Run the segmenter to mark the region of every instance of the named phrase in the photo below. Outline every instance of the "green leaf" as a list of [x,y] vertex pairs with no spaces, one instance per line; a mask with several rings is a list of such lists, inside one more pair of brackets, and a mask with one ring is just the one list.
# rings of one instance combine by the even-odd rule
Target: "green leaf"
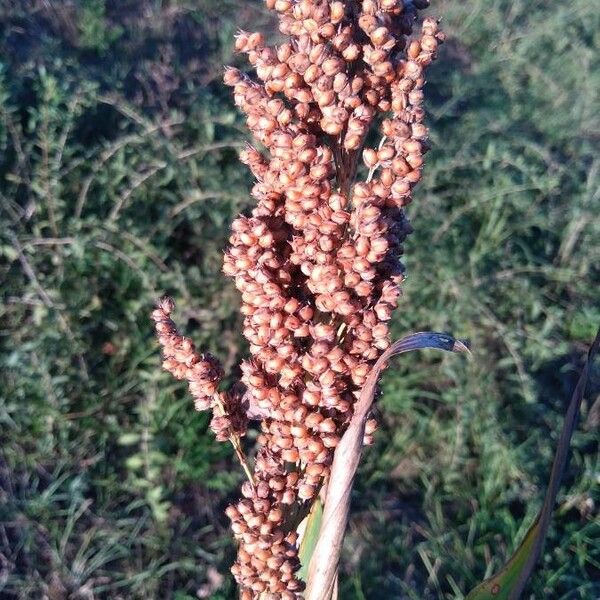
[[536,539],[541,535],[539,514],[534,523],[527,533],[520,546],[507,563],[498,574],[480,584],[467,595],[466,600],[509,600],[516,597],[514,595],[519,579],[519,575],[524,571],[528,558],[531,554],[534,548]]
[[140,469],[144,464],[144,460],[142,456],[137,454],[131,456],[126,459],[126,465],[129,470],[134,471]]
[[523,592],[542,550],[544,541],[548,530],[556,498],[566,464],[571,440],[579,410],[584,394],[592,362],[600,347],[600,329],[589,351],[587,360],[569,404],[553,462],[550,478],[543,506],[519,547],[499,573],[480,584],[467,595],[466,600],[518,600]]
[[309,564],[318,540],[321,527],[321,523],[323,514],[323,507],[321,499],[317,497],[305,522],[305,528],[299,549],[299,555],[301,566],[298,575],[303,582],[307,580]]
[[126,446],[135,444],[139,442],[142,434],[135,432],[127,432],[120,435],[118,439],[118,444]]

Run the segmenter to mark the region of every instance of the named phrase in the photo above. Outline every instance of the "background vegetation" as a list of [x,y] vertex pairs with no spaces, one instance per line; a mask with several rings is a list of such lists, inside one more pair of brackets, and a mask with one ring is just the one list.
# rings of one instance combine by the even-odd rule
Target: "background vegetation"
[[[235,291],[219,272],[231,217],[251,206],[249,176],[235,158],[247,132],[220,80],[222,64],[238,61],[230,53],[236,27],[273,27],[259,2],[224,0],[22,0],[16,3],[0,1],[0,245],[0,598],[64,600],[234,598],[228,567],[234,555],[223,510],[242,478],[227,446],[214,443],[204,415],[195,414],[184,389],[162,373],[148,315],[154,300],[165,291],[175,296],[186,331],[232,366],[244,352]],[[563,410],[587,345],[600,321],[600,117],[600,14],[592,0],[565,3],[536,0],[435,1],[449,36],[428,85],[433,148],[411,215],[416,231],[405,248],[409,275],[395,325],[397,334],[424,329],[446,330],[471,339],[475,355],[470,362],[426,353],[402,358],[386,376],[379,408],[382,424],[375,447],[367,452],[356,492],[342,575],[343,599],[458,599],[478,580],[496,570],[512,550],[540,505]],[[600,598],[598,425],[600,421],[600,377],[596,369],[583,412],[554,526],[528,598]]]

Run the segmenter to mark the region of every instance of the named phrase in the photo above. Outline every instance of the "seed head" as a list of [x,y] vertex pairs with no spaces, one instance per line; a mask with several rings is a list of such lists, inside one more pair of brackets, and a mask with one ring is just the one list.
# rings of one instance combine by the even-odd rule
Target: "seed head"
[[[232,570],[245,600],[261,595],[288,600],[300,598],[303,587],[298,577],[297,537],[286,522],[287,506],[300,507],[314,498],[327,478],[333,455],[352,413],[354,403],[374,363],[390,342],[388,323],[397,304],[403,268],[399,260],[404,240],[411,230],[403,212],[421,175],[428,146],[423,107],[424,74],[444,38],[435,19],[424,19],[420,36],[410,37],[419,10],[429,4],[424,0],[364,0],[360,3],[277,0],[266,0],[267,7],[277,12],[280,32],[290,39],[277,47],[269,46],[261,33],[238,32],[235,39],[235,50],[246,54],[257,75],[254,79],[231,67],[223,75],[258,145],[246,147],[239,156],[257,178],[252,193],[257,202],[249,215],[235,219],[223,267],[241,294],[244,332],[252,358],[241,365],[244,393],[219,391],[224,373],[213,356],[197,353],[192,342],[178,333],[171,318],[174,303],[165,297],[152,314],[164,356],[163,366],[176,377],[187,381],[197,409],[214,411],[210,425],[219,440],[235,440],[245,433],[248,417],[262,421],[252,481],[242,485],[242,499],[226,511],[239,546],[238,559]],[[364,144],[369,132],[382,114],[382,143],[374,149]],[[356,166],[361,157],[368,170],[368,180],[355,182]],[[365,443],[371,443],[377,422],[370,418],[365,429]]]

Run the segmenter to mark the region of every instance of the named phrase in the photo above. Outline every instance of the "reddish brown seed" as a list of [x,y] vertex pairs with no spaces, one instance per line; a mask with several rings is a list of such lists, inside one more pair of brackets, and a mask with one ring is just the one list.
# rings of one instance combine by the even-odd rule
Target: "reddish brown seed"
[[336,1],[331,3],[329,8],[330,12],[330,18],[332,23],[335,24],[339,23],[344,17],[345,13],[344,2]]
[[293,504],[296,498],[296,494],[293,490],[289,489],[287,489],[283,494],[281,501],[282,504],[286,504],[289,505]]
[[417,169],[421,167],[423,165],[424,161],[423,156],[420,154],[411,154],[406,157],[406,159],[408,163],[413,169]]
[[298,497],[303,500],[308,500],[314,497],[316,491],[314,487],[310,485],[304,484],[299,487],[298,492]]
[[356,150],[360,147],[362,136],[355,134],[348,134],[344,140],[344,147],[348,150]]
[[283,512],[280,508],[276,507],[278,508],[274,508],[268,513],[267,517],[270,522],[277,523],[281,522],[283,518]]
[[239,517],[240,514],[238,510],[235,506],[231,505],[229,506],[228,506],[225,512],[228,517],[233,520]]
[[390,35],[389,30],[385,27],[381,26],[370,32],[370,37],[372,41],[375,45],[380,46],[384,45],[390,39]]
[[361,53],[361,47],[357,44],[350,44],[342,51],[342,55],[345,60],[349,62],[354,62],[360,57]]
[[287,449],[282,452],[282,458],[287,462],[295,463],[299,460],[299,456],[298,451],[296,448],[289,448],[291,449]]
[[324,473],[326,469],[324,465],[320,464],[311,464],[306,467],[305,472],[307,476],[314,477],[319,477]]
[[378,160],[378,155],[376,151],[372,149],[368,148],[363,151],[363,159],[367,167],[372,168],[377,164]]
[[340,440],[340,437],[336,435],[332,434],[328,434],[323,436],[323,445],[327,448],[335,448],[338,444]]
[[377,19],[373,15],[375,14],[367,14],[366,10],[359,18],[358,23],[361,29],[362,29],[368,34],[376,29],[377,25]]
[[343,71],[345,67],[344,61],[336,57],[332,57],[327,59],[323,62],[321,67],[324,73],[330,76],[334,76]]
[[337,426],[335,422],[330,418],[328,418],[324,420],[319,424],[319,431],[327,433],[332,433],[336,431],[337,430]]

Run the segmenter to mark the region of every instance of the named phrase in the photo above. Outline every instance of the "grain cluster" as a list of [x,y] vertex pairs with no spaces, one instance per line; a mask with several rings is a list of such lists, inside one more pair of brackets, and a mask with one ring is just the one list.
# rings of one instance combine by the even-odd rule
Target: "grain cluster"
[[[214,358],[197,353],[190,341],[178,334],[169,316],[174,307],[165,299],[154,312],[167,370],[188,382],[198,410],[213,409],[212,427],[220,440],[237,439],[245,433],[248,415],[260,417],[260,435],[251,479],[242,488],[243,499],[227,509],[239,547],[238,559],[232,570],[246,600],[255,597],[290,599],[301,597],[303,583],[295,576],[299,566],[295,520],[325,484],[335,449],[352,415],[353,406],[373,363],[390,344],[388,324],[399,298],[404,269],[400,261],[404,240],[412,230],[404,211],[419,180],[428,143],[423,108],[425,73],[443,39],[435,19],[422,19],[419,34],[412,35],[419,11],[429,3],[422,0],[319,1],[265,0],[268,8],[276,11],[284,43],[269,46],[261,33],[240,31],[236,37],[235,50],[246,54],[254,75],[232,68],[225,69],[225,83],[233,88],[235,103],[243,112],[256,144],[243,150],[241,158],[257,179],[251,193],[257,202],[250,214],[235,219],[224,261],[224,273],[233,278],[240,293],[245,335],[251,355],[241,366],[245,394],[218,391],[223,372]],[[377,424],[370,420],[364,441],[368,444]],[[377,145],[371,146],[372,131],[379,130]]]

